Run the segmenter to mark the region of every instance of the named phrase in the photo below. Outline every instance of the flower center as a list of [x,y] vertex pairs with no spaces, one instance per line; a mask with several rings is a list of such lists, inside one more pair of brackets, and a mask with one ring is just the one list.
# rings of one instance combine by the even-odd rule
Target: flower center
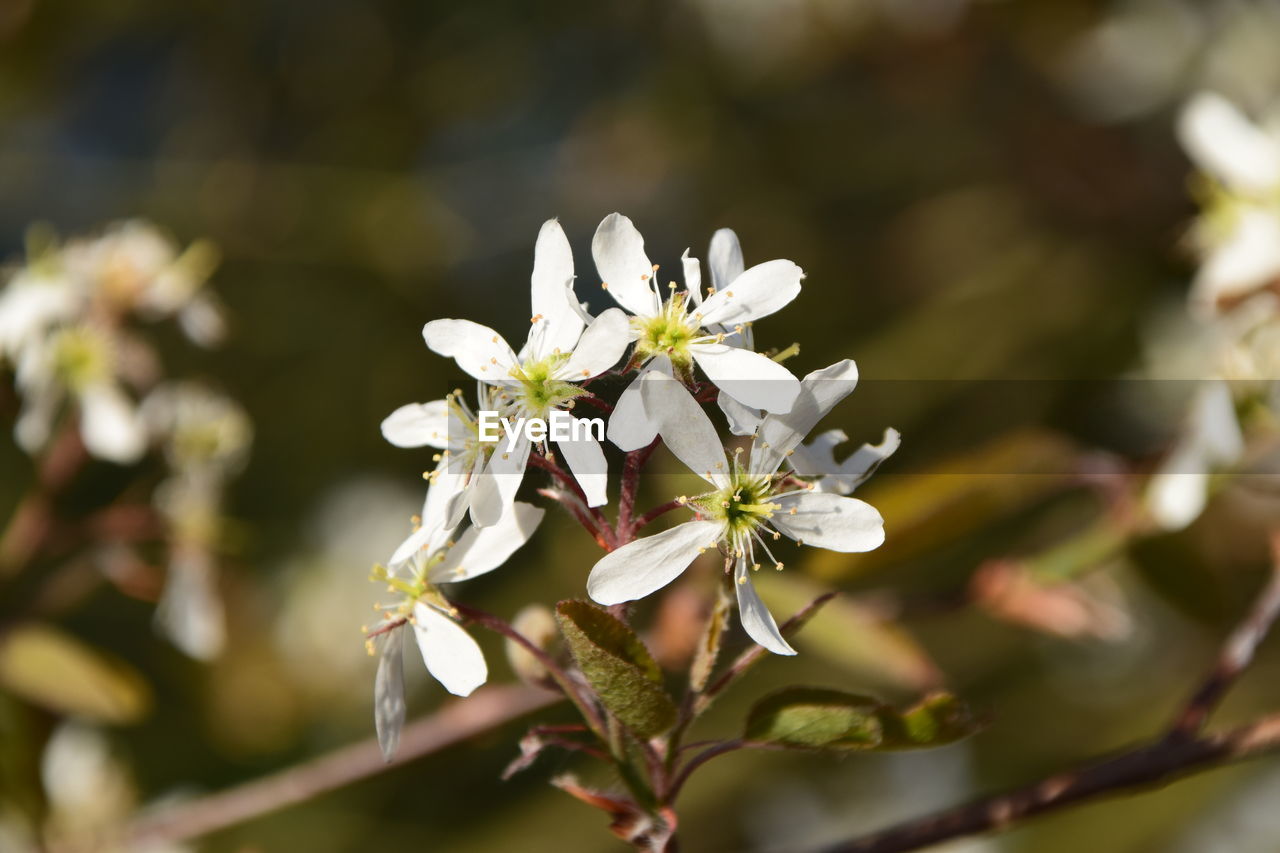
[[708,517],[724,523],[728,536],[732,540],[765,526],[774,513],[782,507],[772,501],[773,489],[772,477],[768,475],[751,476],[739,470],[734,472],[731,485],[691,501]]
[[556,374],[570,358],[569,353],[555,353],[540,360],[519,365],[512,369],[512,375],[518,382],[515,392],[514,406],[525,416],[546,418],[551,410],[563,408],[576,398],[589,392],[571,382],[556,378]]
[[692,362],[688,348],[690,343],[699,336],[699,327],[689,317],[685,309],[685,293],[673,293],[658,314],[650,317],[633,317],[631,321],[638,336],[636,347],[637,354],[646,359],[661,355],[667,356],[676,367],[686,367]]
[[109,343],[102,335],[90,329],[83,327],[61,331],[54,342],[56,370],[68,387],[75,389],[81,389],[110,377],[113,369],[113,359]]

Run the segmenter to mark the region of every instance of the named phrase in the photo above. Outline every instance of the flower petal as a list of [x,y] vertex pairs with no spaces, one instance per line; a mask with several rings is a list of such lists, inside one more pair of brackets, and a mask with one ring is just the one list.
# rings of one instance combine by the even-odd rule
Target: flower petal
[[164,589],[155,613],[156,624],[180,651],[197,660],[209,661],[217,657],[225,645],[226,628],[224,607],[217,588],[215,564],[210,554],[203,549],[178,545],[170,562]]
[[701,287],[702,277],[700,261],[695,257],[691,257],[687,248],[681,255],[682,269],[685,288],[688,295],[689,304],[695,308],[701,306],[703,299],[703,295]]
[[670,451],[692,471],[720,489],[730,483],[723,444],[709,418],[689,392],[678,380],[657,371],[651,371],[642,380],[641,391],[645,409]]
[[516,360],[515,354],[505,340],[491,328],[467,320],[443,319],[427,323],[423,329],[423,337],[428,347],[438,354],[453,358],[461,369],[473,377],[482,381],[492,382],[505,380]]
[[390,763],[397,748],[405,719],[405,711],[403,663],[403,631],[398,628],[387,633],[382,643],[375,679],[374,698],[375,727],[379,744],[385,761]]
[[478,644],[463,628],[447,616],[419,601],[413,608],[413,630],[427,670],[451,693],[466,697],[487,680],[487,666]]
[[729,285],[706,298],[699,310],[702,325],[717,324],[730,327],[772,314],[791,302],[800,293],[803,270],[792,261],[779,259],[756,265],[741,274]]
[[833,494],[813,492],[803,492],[798,494],[787,495],[774,499],[783,507],[770,518],[770,524],[783,534],[804,544],[844,553],[871,551],[884,542],[883,519],[875,508],[860,500]]
[[530,539],[545,514],[543,509],[524,502],[515,502],[509,511],[494,525],[482,528],[473,526],[466,530],[440,563],[430,571],[429,578],[433,583],[456,582],[470,579],[489,572],[504,564],[510,556]]
[[703,550],[713,547],[722,531],[718,522],[694,520],[684,523],[655,535],[635,540],[608,554],[595,564],[589,576],[587,586],[589,597],[603,605],[610,605],[641,598],[665,586],[682,573]]
[[748,573],[745,560],[739,559],[735,571],[735,585],[739,607],[740,620],[746,633],[757,643],[769,651],[781,655],[796,655],[796,650],[790,646],[782,635],[773,617],[758,595]]
[[847,359],[807,375],[801,383],[801,389],[790,410],[784,414],[770,414],[763,419],[752,445],[750,463],[751,474],[762,474],[775,472],[789,451],[795,447],[830,410],[853,390],[857,383],[858,374],[855,362]]
[[649,445],[658,435],[657,426],[646,414],[641,394],[641,381],[654,368],[642,369],[622,393],[611,414],[607,427],[606,437],[616,446],[626,453]]
[[1225,240],[1209,248],[1193,284],[1191,302],[1199,312],[1212,315],[1220,300],[1242,295],[1265,285],[1280,276],[1280,217],[1273,210],[1243,204],[1235,213],[1235,220]]
[[442,399],[424,403],[412,403],[399,407],[381,422],[382,436],[393,445],[404,448],[427,446],[442,448],[448,447],[449,433],[449,417],[448,402]]
[[597,507],[607,503],[608,469],[607,461],[599,442],[589,434],[580,439],[555,442],[557,447],[584,493],[589,507]]
[[794,404],[801,388],[800,383],[786,367],[759,353],[721,343],[717,344],[694,344],[689,347],[690,353],[712,382],[724,393],[746,406],[773,412],[788,412]]
[[843,430],[828,430],[809,443],[798,445],[788,460],[795,473],[805,477],[817,477],[816,488],[820,491],[844,495],[849,494],[870,477],[883,461],[896,452],[901,442],[900,434],[895,429],[887,428],[879,445],[865,443],[841,463],[837,463],[834,457],[834,448],[848,440]]
[[651,316],[659,311],[660,303],[652,284],[653,267],[644,250],[643,238],[628,217],[613,212],[602,221],[593,237],[592,252],[601,279],[616,302],[631,313],[642,316]]
[[570,245],[558,221],[552,219],[543,224],[537,239],[531,283],[531,301],[533,313],[544,326],[536,358],[541,358],[556,351],[569,352],[577,341],[584,327],[583,320],[574,306],[571,284],[574,276],[574,265]]
[[728,228],[721,228],[714,233],[709,246],[708,259],[713,287],[718,291],[727,288],[744,270],[744,262],[739,240],[735,232]]
[[624,312],[615,307],[600,313],[582,335],[568,361],[558,374],[568,381],[580,381],[600,374],[616,365],[629,343],[629,320]]
[[1202,92],[1191,99],[1183,110],[1178,123],[1178,134],[1183,147],[1199,167],[1225,183],[1230,189],[1247,194],[1265,194],[1280,186],[1280,142],[1250,121],[1230,101],[1214,93]]
[[510,508],[522,482],[531,447],[530,441],[522,431],[518,437],[515,445],[509,452],[506,448],[506,438],[500,439],[500,445],[494,450],[484,472],[475,480],[470,509],[472,521],[479,526],[484,527],[496,524]]
[[79,400],[81,411],[81,433],[86,447],[93,456],[120,464],[126,464],[137,461],[145,451],[147,436],[146,429],[134,406],[117,386],[107,383],[88,386],[81,392]]
[[758,427],[764,414],[761,410],[743,405],[722,390],[717,396],[717,404],[726,418],[731,434],[742,436],[752,435]]

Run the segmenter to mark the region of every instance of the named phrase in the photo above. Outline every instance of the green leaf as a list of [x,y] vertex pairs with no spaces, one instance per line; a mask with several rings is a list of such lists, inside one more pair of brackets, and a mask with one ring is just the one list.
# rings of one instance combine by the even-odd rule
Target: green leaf
[[945,693],[933,694],[911,709],[901,713],[871,697],[825,688],[791,687],[767,696],[755,705],[749,714],[744,733],[744,740],[789,748],[862,751],[882,751],[936,746],[951,742],[972,733],[976,727],[966,708],[955,697]]
[[51,626],[39,624],[27,624],[15,628],[0,638],[0,687],[34,704],[57,712],[74,714],[105,723],[121,724],[138,720],[150,709],[151,691],[141,676],[125,663],[109,657]]
[[663,686],[661,671],[641,641],[630,628],[601,608],[584,601],[561,601],[557,607],[557,619],[575,662],[606,708],[639,737],[648,737],[660,733],[675,723],[676,705]]
[[723,584],[717,586],[718,593],[694,654],[690,670],[690,687],[695,693],[700,692],[705,688],[718,658],[728,617],[731,611],[731,600]]

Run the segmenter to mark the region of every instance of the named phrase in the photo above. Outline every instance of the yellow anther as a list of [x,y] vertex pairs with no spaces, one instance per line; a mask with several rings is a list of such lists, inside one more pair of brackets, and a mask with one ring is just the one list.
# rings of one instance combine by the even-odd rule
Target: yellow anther
[[494,335],[491,340],[491,342],[495,344],[499,342],[499,337],[498,335]]
[[601,285],[601,289],[605,290],[609,290],[609,286],[607,283],[603,282],[602,281]]

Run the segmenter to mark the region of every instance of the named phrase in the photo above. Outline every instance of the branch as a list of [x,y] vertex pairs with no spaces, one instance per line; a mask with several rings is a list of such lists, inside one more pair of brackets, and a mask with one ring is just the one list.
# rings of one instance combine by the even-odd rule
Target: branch
[[1224,733],[1174,741],[1163,739],[1073,771],[1069,771],[1019,789],[914,820],[860,839],[828,848],[826,853],[904,853],[963,836],[1006,829],[1018,820],[1105,794],[1162,786],[1182,777],[1232,762],[1260,756],[1280,749],[1280,714],[1273,714],[1246,726]]
[[1223,734],[1202,734],[1204,724],[1230,688],[1251,663],[1258,648],[1280,613],[1280,533],[1272,537],[1273,564],[1270,577],[1247,616],[1223,642],[1217,661],[1163,737],[1092,764],[1014,790],[903,823],[872,835],[829,848],[827,853],[903,853],[967,835],[1006,829],[1018,820],[1103,795],[1163,786],[1181,777],[1280,750],[1280,712]]
[[[395,763],[386,763],[375,737],[265,777],[214,794],[166,808],[137,820],[126,832],[130,849],[149,843],[177,842],[199,837],[308,800],[319,795],[375,775],[490,730],[556,702],[558,695],[531,687],[507,685],[484,687],[467,699],[449,703],[434,714],[404,727]],[[89,848],[73,845],[60,849],[59,853]]]

